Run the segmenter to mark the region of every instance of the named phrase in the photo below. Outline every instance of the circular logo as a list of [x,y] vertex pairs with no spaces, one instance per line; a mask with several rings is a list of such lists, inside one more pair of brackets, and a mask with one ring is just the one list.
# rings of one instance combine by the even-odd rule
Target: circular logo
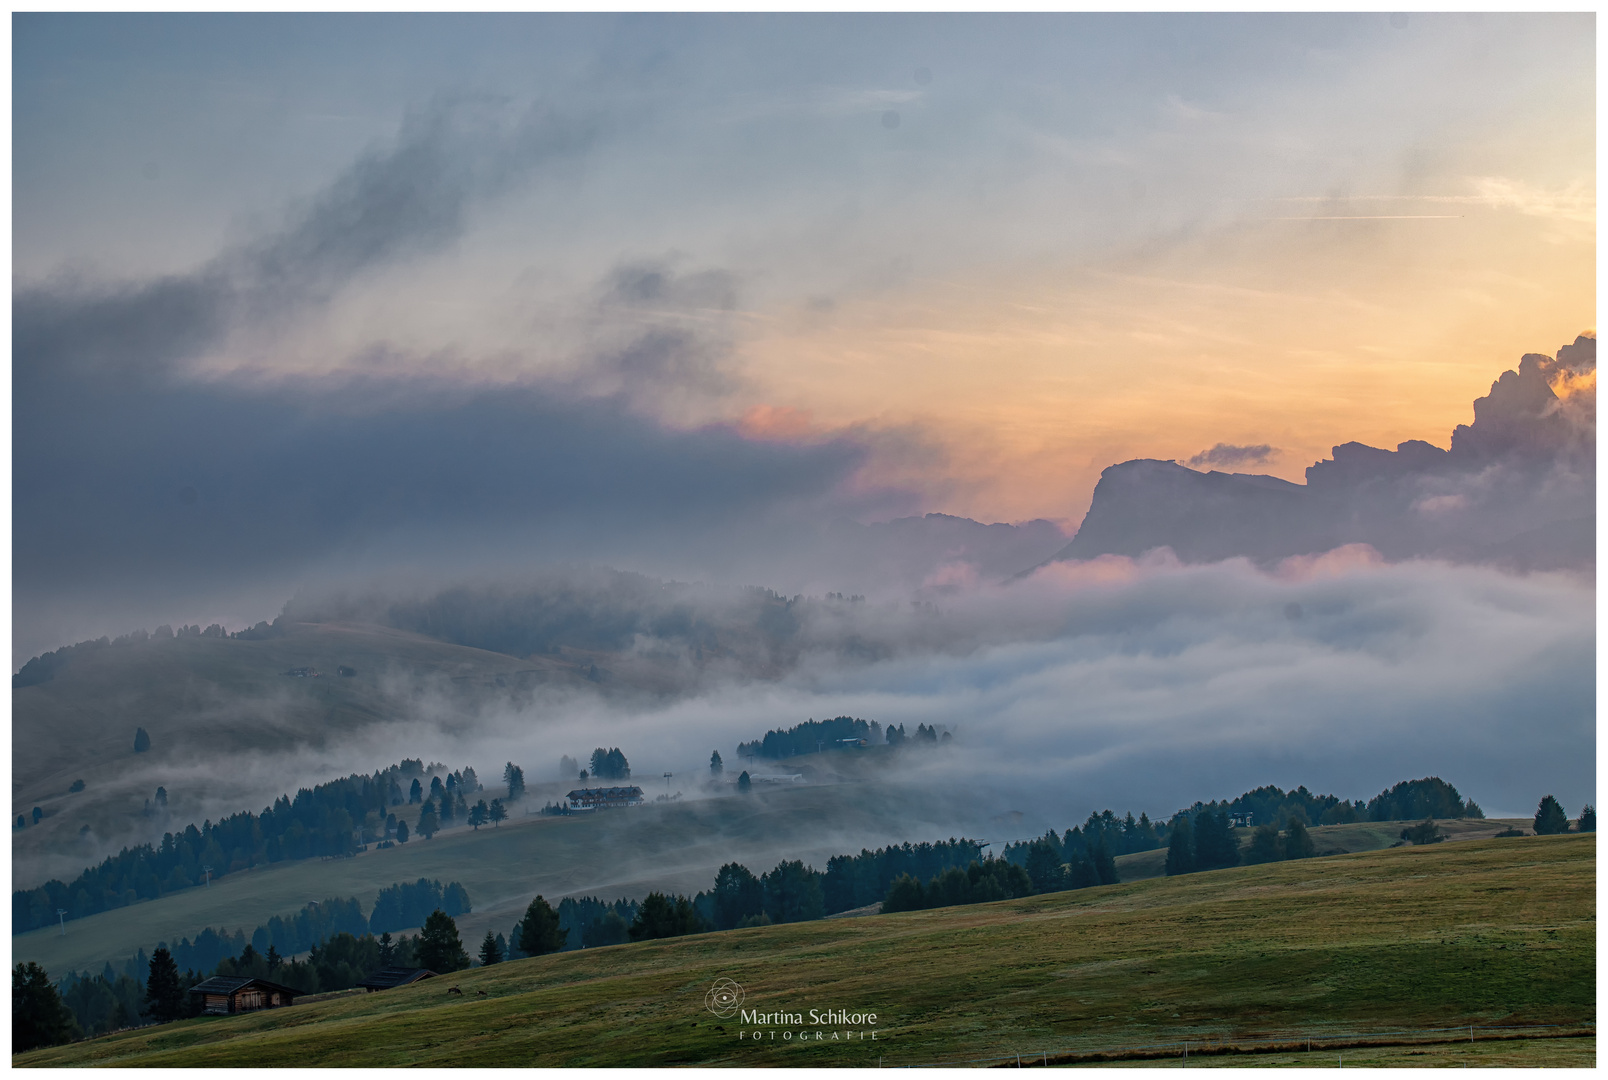
[[745,993],[741,985],[729,978],[720,978],[715,981],[706,995],[706,1008],[718,1017],[728,1018],[736,1014],[745,997]]

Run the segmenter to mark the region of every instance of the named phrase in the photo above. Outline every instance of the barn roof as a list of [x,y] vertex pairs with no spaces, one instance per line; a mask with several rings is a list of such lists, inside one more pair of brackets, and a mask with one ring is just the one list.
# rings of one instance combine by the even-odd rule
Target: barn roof
[[232,994],[250,985],[294,996],[301,996],[306,992],[261,978],[247,978],[214,976],[191,988],[189,992],[207,994]]
[[638,796],[642,795],[642,789],[638,786],[599,788],[586,788],[571,790],[565,798],[580,798],[584,797],[601,798],[616,798]]
[[376,971],[357,984],[360,987],[373,990],[382,990],[408,984],[425,978],[434,977],[438,974],[425,968],[386,967]]

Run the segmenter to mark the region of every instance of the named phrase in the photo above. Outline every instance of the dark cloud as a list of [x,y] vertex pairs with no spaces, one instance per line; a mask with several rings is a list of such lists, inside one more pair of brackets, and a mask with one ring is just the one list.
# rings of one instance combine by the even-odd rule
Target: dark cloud
[[319,193],[288,213],[282,228],[226,250],[192,272],[145,282],[111,284],[73,275],[25,286],[14,293],[14,362],[22,388],[39,379],[75,375],[127,379],[163,373],[199,357],[239,326],[269,327],[303,307],[323,303],[362,273],[396,260],[440,250],[462,235],[474,201],[496,196],[546,165],[576,157],[592,145],[598,124],[537,109],[510,118],[505,104],[474,99],[441,99],[407,116],[393,144],[367,152]]
[[612,398],[588,398],[534,387],[464,388],[441,384],[334,379],[265,391],[226,384],[169,386],[37,396],[15,414],[14,575],[19,633],[66,593],[99,592],[108,606],[120,599],[192,596],[247,580],[292,583],[319,566],[374,569],[400,562],[459,569],[492,560],[536,562],[552,557],[636,557],[656,566],[691,546],[735,543],[787,508],[815,506],[827,519],[857,507],[835,493],[863,460],[863,448],[843,439],[805,447],[751,442],[724,425],[679,432],[645,419]]
[[1265,463],[1278,452],[1268,444],[1250,445],[1243,446],[1223,443],[1218,443],[1208,450],[1198,453],[1187,460],[1187,464],[1192,467],[1207,465],[1234,466]]

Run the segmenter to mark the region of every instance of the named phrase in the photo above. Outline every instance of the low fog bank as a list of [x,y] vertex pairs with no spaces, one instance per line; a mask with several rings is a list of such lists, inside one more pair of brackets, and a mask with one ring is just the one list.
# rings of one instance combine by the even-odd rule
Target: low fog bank
[[[736,745],[812,718],[852,715],[888,725],[937,725],[953,733],[949,746],[901,751],[886,770],[858,781],[909,794],[903,835],[950,835],[958,828],[1001,841],[1072,823],[1101,808],[1164,817],[1198,799],[1224,798],[1267,783],[1363,799],[1400,780],[1439,774],[1495,816],[1530,815],[1542,794],[1554,793],[1572,814],[1595,799],[1595,599],[1589,580],[1563,573],[1510,574],[1493,568],[1426,562],[1386,563],[1362,546],[1260,569],[1243,560],[1184,566],[1166,554],[1054,564],[1009,585],[969,588],[914,606],[831,600],[809,602],[710,588],[707,594],[793,616],[785,663],[767,668],[769,641],[698,666],[692,632],[653,641],[632,633],[631,652],[665,651],[691,675],[674,693],[609,693],[603,685],[488,698],[472,709],[445,684],[431,693],[410,685],[408,712],[313,748],[232,756],[225,764],[199,757],[145,781],[168,784],[178,824],[242,809],[259,810],[280,793],[350,772],[369,772],[408,756],[476,770],[488,789],[497,789],[505,761],[524,767],[535,801],[574,786],[559,762],[566,755],[583,764],[595,747],[621,747],[647,794],[701,795],[714,750],[725,760],[727,783],[745,766],[757,773],[792,771],[790,763],[738,759]],[[694,614],[711,622],[730,610],[699,602]],[[952,809],[937,819],[934,797]]]

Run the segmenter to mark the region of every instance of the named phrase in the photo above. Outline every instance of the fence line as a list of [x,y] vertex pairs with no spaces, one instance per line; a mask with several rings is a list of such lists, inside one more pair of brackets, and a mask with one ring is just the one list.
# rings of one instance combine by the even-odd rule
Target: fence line
[[[1228,1052],[1255,1052],[1258,1045],[1270,1049],[1285,1044],[1297,1050],[1304,1044],[1309,1051],[1315,1047],[1340,1048],[1369,1045],[1382,1039],[1448,1036],[1435,1042],[1457,1042],[1449,1036],[1467,1033],[1469,1042],[1475,1042],[1478,1033],[1523,1032],[1566,1029],[1577,1034],[1594,1033],[1594,1021],[1576,1024],[1502,1025],[1460,1025],[1452,1027],[1376,1032],[1358,1032],[1319,1034],[1308,1033],[1248,1038],[1228,1036],[1217,1039],[1200,1038],[1097,1049],[1038,1050],[992,1057],[910,1065],[891,1065],[879,1058],[879,1068],[931,1068],[1012,1063],[1018,1066],[1043,1067],[1055,1062],[1080,1058],[1119,1060],[1123,1057],[1160,1057],[1160,1051],[1174,1051],[1186,1060],[1190,1048],[1213,1055]],[[1512,1034],[1495,1036],[1503,1039],[1524,1038]]]

